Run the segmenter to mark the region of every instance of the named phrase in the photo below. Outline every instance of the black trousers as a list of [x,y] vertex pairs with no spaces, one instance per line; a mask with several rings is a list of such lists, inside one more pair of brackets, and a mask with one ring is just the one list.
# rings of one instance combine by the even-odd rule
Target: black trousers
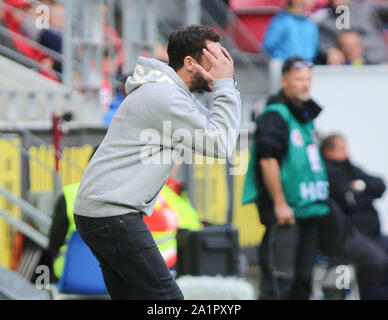
[[149,300],[158,299],[162,300],[167,299],[175,300],[183,299],[183,295],[175,280],[172,276],[147,226],[142,219],[142,213],[131,213],[112,217],[92,218],[74,214],[76,227],[82,238],[99,261],[105,283],[111,299],[133,299]]
[[364,235],[358,232],[353,232],[348,237],[344,245],[343,255],[346,260],[355,265],[357,279],[359,287],[361,299],[388,299],[388,237],[383,235],[370,236]]
[[266,226],[266,231],[259,249],[259,258],[261,270],[260,289],[260,299],[309,299],[311,292],[311,288],[313,267],[317,251],[317,245],[316,241],[317,231],[314,219],[298,220],[295,225],[279,225],[275,223]]
[[304,219],[297,219],[295,225],[278,225],[272,206],[268,205],[260,205],[256,202],[260,216],[261,222],[265,225],[266,229],[263,239],[259,247],[259,261],[261,270],[260,287],[260,299],[291,299],[306,300],[310,298],[312,289],[313,269],[316,259],[317,253],[322,253],[329,257],[337,256],[342,251],[341,227],[337,215],[335,215],[333,210],[328,214],[322,217],[316,217]]

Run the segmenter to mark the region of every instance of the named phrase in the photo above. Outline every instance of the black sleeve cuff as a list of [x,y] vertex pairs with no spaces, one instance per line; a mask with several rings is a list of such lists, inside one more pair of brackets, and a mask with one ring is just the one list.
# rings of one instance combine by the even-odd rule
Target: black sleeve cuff
[[264,115],[258,120],[255,135],[257,154],[259,159],[268,158],[275,158],[280,162],[282,158],[287,151],[288,147],[288,128],[287,124],[281,117],[278,113],[273,112],[269,112]]

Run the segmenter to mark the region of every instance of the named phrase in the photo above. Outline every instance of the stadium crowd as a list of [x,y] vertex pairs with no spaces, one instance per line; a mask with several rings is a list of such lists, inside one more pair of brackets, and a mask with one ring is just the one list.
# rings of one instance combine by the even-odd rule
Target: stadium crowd
[[273,17],[266,31],[263,45],[266,52],[273,58],[285,60],[293,56],[299,56],[318,64],[341,65],[383,64],[388,62],[387,45],[388,34],[385,27],[388,22],[388,3],[369,0],[329,0],[325,7],[315,8],[315,1],[309,0],[288,0],[287,7]]
[[[64,23],[64,8],[63,1],[47,0],[40,1],[28,0],[4,0],[0,5],[0,45],[18,53],[29,61],[16,59],[29,67],[35,61],[34,69],[39,73],[55,81],[61,82],[62,62],[54,53],[62,54]],[[112,84],[112,78],[122,82],[123,76],[122,71],[125,57],[122,37],[117,30],[107,23],[107,7],[104,3],[101,7],[102,13],[102,28],[104,35],[102,66],[101,97],[102,106],[107,113],[111,113],[115,108],[117,101],[121,101],[121,87],[115,88]],[[40,4],[48,7],[49,28],[36,28],[36,22],[43,12],[35,10]],[[167,61],[166,46],[159,42],[154,45],[155,56],[162,61]],[[150,55],[149,51],[145,49],[140,53],[144,56]],[[78,59],[82,54],[82,46],[77,51]],[[81,81],[80,76],[76,74],[77,81]],[[15,59],[14,55],[8,54],[11,59]],[[7,52],[2,51],[3,55],[7,56]]]
[[[320,114],[320,106],[306,94],[311,86],[312,75],[308,70],[313,64],[346,65],[387,64],[388,58],[386,24],[388,20],[388,3],[365,0],[329,0],[325,6],[316,8],[316,2],[309,0],[288,0],[286,7],[272,18],[264,35],[263,50],[272,60],[281,62],[279,72],[280,91],[269,98],[263,112],[257,117],[253,148],[251,152],[256,169],[247,174],[254,176],[260,194],[255,199],[261,221],[267,227],[259,252],[259,259],[261,268],[260,299],[308,299],[311,295],[312,267],[317,261],[315,257],[319,252],[340,263],[351,264],[355,266],[361,299],[388,299],[388,237],[381,234],[379,216],[372,202],[383,195],[385,188],[384,180],[366,173],[351,162],[344,138],[339,134],[330,135],[322,140],[320,156],[313,151],[319,141],[318,136],[311,142],[304,129]],[[327,173],[329,189],[329,208],[332,221],[328,224],[320,216],[320,191],[316,191],[309,205],[307,200],[314,192],[311,183],[307,191],[301,183],[302,200],[292,197],[298,187],[292,184],[303,176],[304,181],[309,181],[309,167],[318,174],[320,168]],[[307,151],[309,163],[305,165],[298,152],[293,151],[294,146],[302,142],[311,143]],[[337,244],[332,243],[328,246],[335,251],[326,252],[329,238],[338,240]],[[309,215],[307,207],[317,206]],[[306,201],[299,206],[297,201]],[[277,185],[278,178],[281,183]]]
[[[311,69],[313,64],[345,65],[388,64],[387,34],[388,16],[388,2],[365,0],[331,0],[325,1],[303,0],[287,0],[286,6],[274,16],[267,26],[262,45],[265,53],[271,58],[289,62],[282,75],[282,89],[268,100],[268,105],[276,103],[284,105],[300,123],[291,123],[299,129],[319,115],[319,106],[310,99],[298,106],[293,99],[298,90],[289,76],[294,70]],[[362,299],[388,299],[388,238],[381,234],[378,215],[373,205],[373,200],[382,196],[385,190],[384,182],[380,178],[371,176],[354,166],[349,160],[344,139],[339,135],[332,135],[323,140],[321,154],[313,153],[314,162],[321,157],[327,168],[328,181],[330,186],[330,197],[337,205],[337,220],[345,226],[341,232],[344,239],[340,252],[340,258],[347,263],[355,263]],[[50,8],[50,28],[40,30],[34,27],[37,14],[35,10],[36,2],[27,0],[5,0],[0,6],[0,45],[11,48],[41,66],[36,71],[52,80],[61,81],[58,75],[62,70],[62,62],[40,47],[48,48],[53,52],[62,53],[64,23],[64,9],[62,4],[53,0],[40,0]],[[301,240],[310,241],[315,234],[310,233],[310,224],[289,217],[289,221],[280,224],[298,225],[298,232],[277,233],[282,238],[274,238],[268,233],[260,250],[260,262],[263,269],[261,294],[268,298],[306,298],[310,294],[312,258],[319,252],[315,247],[306,247]],[[125,95],[123,86],[113,89],[108,79],[114,78],[123,83],[127,77],[122,71],[125,57],[123,44],[119,32],[106,23],[106,6],[103,10],[104,49],[102,65],[103,79],[101,85],[101,97],[106,113],[103,120],[107,127]],[[258,159],[272,158],[280,166],[287,153],[289,132],[283,117],[267,111],[258,121],[255,136],[259,152]],[[271,188],[263,175],[260,187],[268,191],[258,205],[261,219],[269,231],[279,219],[278,212],[286,212],[291,215],[289,210],[274,209]],[[285,275],[276,276],[272,270],[274,257],[280,259],[286,269]],[[168,60],[165,46],[159,42],[155,47],[156,58],[164,61]],[[279,245],[277,255],[269,253],[270,245]],[[296,145],[302,137],[294,136]],[[344,14],[343,6],[349,10],[348,15]],[[345,25],[349,27],[339,28],[338,23]],[[310,82],[304,90],[310,90]],[[264,170],[265,164],[257,169]],[[113,46],[114,54],[109,53]],[[284,257],[285,252],[292,256]],[[274,289],[274,282],[278,287]]]
[[[302,57],[317,64],[342,65],[382,64],[388,62],[387,46],[388,32],[385,27],[388,21],[388,2],[373,0],[288,0],[283,3],[281,10],[267,23],[261,46],[270,59],[278,59],[283,61],[293,56]],[[13,50],[36,63],[34,68],[37,72],[55,81],[61,81],[62,60],[50,53],[62,53],[62,48],[64,25],[64,9],[62,1],[50,0],[4,0],[0,5],[0,45]],[[104,110],[111,114],[121,97],[120,88],[113,88],[111,79],[123,80],[124,76],[122,72],[125,54],[121,33],[107,23],[107,7],[102,5],[102,21],[104,33],[104,51],[102,64],[101,99]],[[42,13],[36,11],[36,7],[43,4],[49,8],[49,28],[38,29],[35,25],[37,17]],[[165,45],[159,42],[153,47],[156,58],[164,61],[168,59]],[[224,21],[222,25],[227,30],[228,21]],[[349,7],[349,12],[344,12],[343,6]],[[140,54],[146,56],[150,54],[145,50]],[[212,3],[218,0],[206,3],[207,8]],[[227,5],[232,1],[221,1]],[[280,1],[274,1],[274,5],[279,5]],[[218,3],[214,8],[221,8]],[[4,56],[8,53],[3,51]]]

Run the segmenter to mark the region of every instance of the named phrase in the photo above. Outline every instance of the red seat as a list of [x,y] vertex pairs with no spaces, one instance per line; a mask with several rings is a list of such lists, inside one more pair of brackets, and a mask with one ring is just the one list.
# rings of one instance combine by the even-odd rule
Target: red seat
[[329,0],[316,0],[314,8],[321,8],[325,7],[329,5]]
[[284,7],[286,2],[285,0],[230,0],[230,7],[236,15],[236,20],[231,23],[228,27],[228,32],[234,40],[238,48],[243,51],[250,52],[261,52],[261,44],[267,27],[272,17]]
[[281,8],[285,6],[286,2],[286,0],[230,0],[229,2],[229,6],[233,9],[239,9],[249,7],[270,6],[279,7]]

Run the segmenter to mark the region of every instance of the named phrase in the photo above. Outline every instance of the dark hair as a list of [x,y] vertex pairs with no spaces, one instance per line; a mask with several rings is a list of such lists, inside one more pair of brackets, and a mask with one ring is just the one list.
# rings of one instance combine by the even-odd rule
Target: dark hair
[[191,26],[180,27],[176,30],[170,34],[168,42],[167,52],[169,57],[169,66],[173,68],[176,71],[182,67],[184,63],[184,58],[187,56],[191,56],[199,62],[201,63],[202,51],[206,46],[206,40],[217,42],[221,41],[220,40],[220,36],[209,26],[189,25]]
[[312,62],[309,61],[301,57],[296,56],[288,59],[283,63],[282,68],[282,75],[284,75],[288,73],[293,67],[299,69],[298,65],[303,66],[309,67],[310,69],[313,65]]
[[331,134],[324,138],[321,143],[320,148],[321,153],[324,154],[325,151],[328,150],[333,150],[335,147],[335,140],[338,138],[342,138],[343,140],[343,136],[341,134],[335,133],[336,134]]

